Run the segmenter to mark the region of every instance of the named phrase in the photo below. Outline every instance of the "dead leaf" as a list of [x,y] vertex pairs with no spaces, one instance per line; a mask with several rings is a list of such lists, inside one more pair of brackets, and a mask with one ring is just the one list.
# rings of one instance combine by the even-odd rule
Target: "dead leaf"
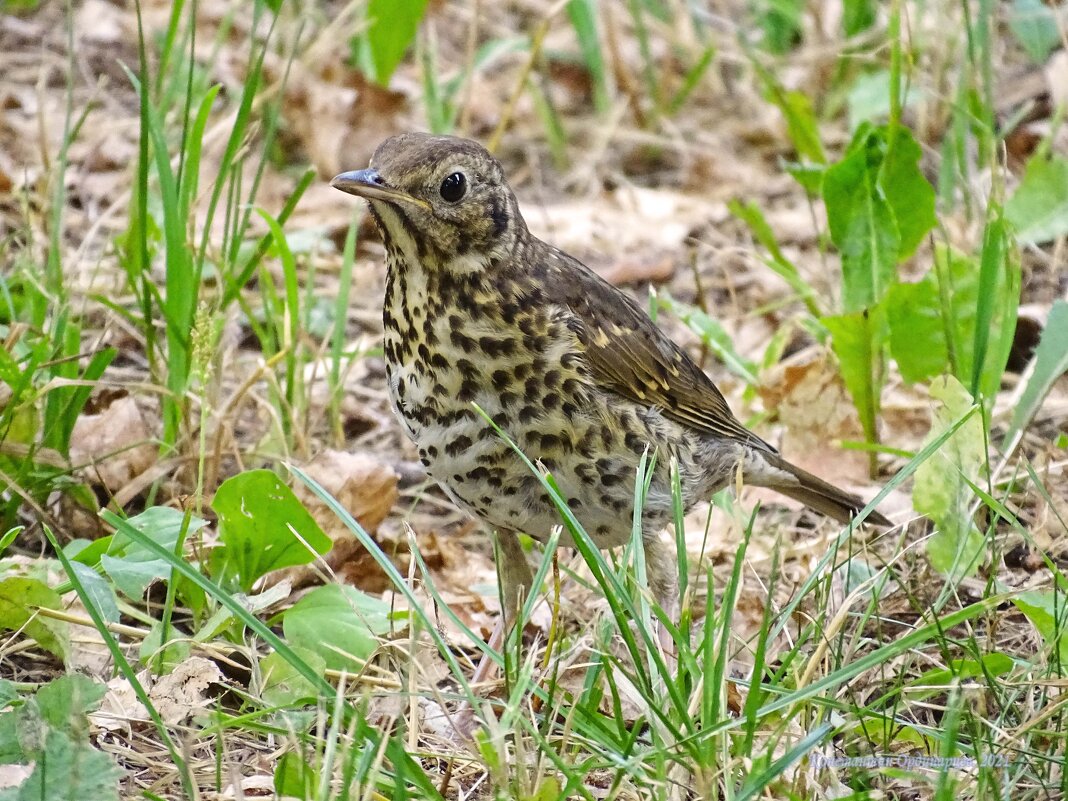
[[14,788],[21,786],[26,779],[30,776],[34,769],[36,763],[31,763],[26,765],[10,764],[0,765],[0,789]]
[[71,436],[70,447],[71,462],[76,466],[82,466],[82,471],[89,483],[102,484],[114,495],[155,462],[157,450],[151,443],[152,435],[132,396],[122,396],[95,414],[84,414],[78,417]]
[[409,98],[407,93],[380,87],[368,81],[359,73],[346,67],[339,61],[327,60],[319,71],[307,71],[294,62],[286,95],[287,118],[292,132],[321,176],[327,179],[344,170],[366,167],[375,146],[384,139],[406,128],[403,116],[408,110]]
[[196,712],[212,703],[217,694],[208,692],[210,686],[225,684],[226,680],[216,663],[204,657],[192,656],[178,664],[172,672],[159,678],[148,691],[149,697],[165,723],[169,725],[178,725]]
[[[325,450],[304,466],[303,471],[324,488],[371,534],[376,530],[389,513],[398,496],[398,476],[392,467],[365,453],[352,453],[334,450]],[[365,551],[345,525],[320,499],[299,482],[293,489],[334,545],[325,557],[326,564],[336,572],[341,572]],[[316,574],[312,567],[300,566],[278,572],[271,583],[286,579],[291,581],[295,589],[305,586],[314,580]],[[369,570],[379,572],[374,563],[362,561]],[[367,589],[358,579],[352,583]]]
[[671,257],[655,259],[621,259],[608,268],[601,271],[601,276],[610,283],[619,286],[631,284],[660,283],[670,280],[674,273],[676,261]]
[[691,233],[702,226],[727,219],[726,205],[676,191],[629,186],[607,194],[593,202],[587,199],[541,207],[528,203],[523,206],[527,223],[534,234],[579,258],[593,259],[625,254],[632,259],[646,258],[653,261],[683,252]]
[[836,444],[841,440],[863,440],[863,432],[855,406],[828,351],[817,346],[800,351],[770,371],[758,389],[766,407],[776,412],[785,429],[780,450],[788,460],[830,482],[852,483],[866,475],[868,468],[868,456],[864,452],[843,449]]
[[74,25],[74,30],[80,39],[91,41],[98,44],[114,43],[126,38],[124,23],[128,16],[120,6],[100,0],[86,0],[78,5]]

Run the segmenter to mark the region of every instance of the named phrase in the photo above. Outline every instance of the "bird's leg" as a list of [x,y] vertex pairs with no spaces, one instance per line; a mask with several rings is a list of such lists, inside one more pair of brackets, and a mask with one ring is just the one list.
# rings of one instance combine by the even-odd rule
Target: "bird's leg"
[[[650,536],[644,537],[643,541],[648,585],[654,600],[672,622],[678,622],[679,608],[678,558],[675,541],[665,536],[663,532],[656,532]],[[667,627],[657,619],[656,625],[658,640],[665,655],[668,659],[668,666],[673,670],[677,647]]]
[[505,624],[503,629],[506,633],[518,620],[524,603],[532,591],[533,575],[517,533],[510,530],[498,531],[499,552],[497,560],[498,571],[500,576],[501,600],[501,614]]
[[[487,644],[490,649],[496,650],[501,649],[505,642],[507,633],[519,618],[523,604],[531,591],[533,580],[531,571],[517,534],[511,530],[498,532],[498,539],[500,547],[497,562],[500,584],[501,613]],[[472,678],[472,684],[478,684],[487,680],[492,673],[494,662],[488,655],[484,654],[476,668]]]
[[[497,568],[499,575],[501,594],[501,613],[487,644],[488,649],[501,650],[506,642],[506,635],[519,619],[523,604],[532,589],[533,576],[516,532],[509,530],[498,531],[499,551],[497,557]],[[494,660],[485,652],[473,673],[471,684],[476,687],[493,676]],[[458,713],[458,728],[466,736],[471,735],[472,709],[465,701]]]

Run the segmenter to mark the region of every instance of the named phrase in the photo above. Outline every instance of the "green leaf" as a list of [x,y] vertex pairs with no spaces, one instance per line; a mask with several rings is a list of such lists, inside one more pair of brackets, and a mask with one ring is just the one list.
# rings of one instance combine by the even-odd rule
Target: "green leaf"
[[[316,699],[318,695],[318,687],[304,676],[279,653],[273,652],[260,661],[260,671],[263,683],[260,696],[266,704],[278,707],[294,706]],[[317,673],[325,675],[326,662],[323,656],[310,649],[294,647],[294,652],[299,656]]]
[[959,658],[950,660],[950,668],[938,668],[926,671],[909,683],[915,686],[935,685],[948,686],[954,681],[1003,675],[1013,669],[1015,663],[1012,658],[1001,652],[992,652],[983,655],[981,659]]
[[[112,538],[108,553],[100,556],[100,565],[123,593],[134,600],[141,600],[148,585],[154,580],[170,578],[171,570],[167,563],[142,544],[134,542],[125,533],[117,532]],[[188,536],[206,525],[206,521],[169,507],[151,507],[135,517],[129,518],[127,522],[134,528],[169,551],[174,551],[184,525]]]
[[[890,331],[890,348],[905,380],[911,383],[923,381],[944,373],[951,373],[963,383],[971,384],[976,369],[974,355],[980,305],[980,266],[975,258],[961,254],[947,247],[937,246],[934,252],[934,267],[920,282],[896,284],[888,292],[886,305]],[[988,293],[993,302],[986,328],[996,333],[997,340],[986,349],[986,357],[980,371],[983,398],[992,398],[1004,370],[1015,324],[1015,312],[1019,291],[1019,267],[1014,261],[1007,261],[994,277],[994,287]]]
[[369,24],[366,39],[374,69],[374,79],[382,86],[388,85],[390,79],[415,37],[419,24],[426,10],[427,0],[369,0],[366,13]]
[[600,114],[609,110],[609,97],[607,89],[606,70],[597,25],[598,13],[596,0],[569,0],[566,6],[566,11],[577,36],[583,61],[590,76],[593,88],[593,98],[595,107]]
[[379,645],[378,636],[387,633],[390,628],[390,605],[351,586],[331,584],[314,589],[284,613],[283,630],[286,639],[292,647],[310,650],[323,658],[328,669],[357,671],[363,668],[367,660]]
[[787,52],[800,41],[802,29],[802,16],[805,5],[803,0],[757,0],[754,10],[759,24],[763,30],[764,38],[763,42],[765,49],[772,53],[782,54]]
[[935,191],[920,169],[922,151],[909,129],[899,125],[889,129],[886,135],[891,139],[879,172],[878,185],[892,211],[900,243],[897,256],[899,262],[910,257],[936,223],[935,206]]
[[895,284],[888,293],[886,305],[890,334],[890,350],[899,367],[902,376],[907,383],[921,382],[951,370],[945,325],[942,316],[936,273],[932,270],[920,282]]
[[[949,438],[935,454],[916,470],[912,504],[917,511],[931,518],[937,529],[928,541],[927,548],[932,565],[954,581],[972,575],[978,567],[985,551],[985,539],[975,526],[968,510],[973,496],[971,485],[979,481],[981,468],[986,464],[986,447],[981,415],[973,415]],[[935,408],[932,428],[925,442],[931,442],[975,405],[973,398],[958,380],[949,375],[933,380],[930,386],[930,395],[940,402]]]
[[253,470],[239,474],[227,480],[219,488],[211,505],[219,516],[219,533],[223,548],[219,564],[236,576],[241,587],[247,592],[258,579],[270,571],[285,567],[306,564],[329,550],[332,542],[289,488],[270,470]]
[[1045,590],[1034,590],[1021,593],[1011,600],[1036,628],[1047,644],[1058,651],[1057,661],[1061,666],[1068,664],[1068,600],[1064,593]]
[[895,278],[897,258],[901,242],[891,208],[877,185],[879,165],[885,143],[878,133],[865,126],[858,133],[855,143],[840,162],[828,168],[824,175],[822,190],[827,211],[831,238],[841,254],[843,279],[843,308],[846,313],[857,312],[878,302]]
[[882,349],[887,337],[885,314],[879,305],[870,310],[864,310],[842,315],[821,318],[821,322],[831,334],[833,350],[838,358],[843,379],[856,405],[866,438],[870,442],[876,441],[876,422],[880,405],[880,395],[883,382]]
[[0,581],[0,630],[21,631],[38,643],[40,647],[58,657],[65,658],[69,644],[67,627],[65,623],[36,615],[36,608],[41,607],[59,610],[63,608],[60,596],[52,589],[37,579],[22,577],[14,577]]
[[98,707],[107,690],[105,685],[80,674],[67,674],[53,680],[38,690],[35,697],[42,718],[51,728],[72,733],[79,733],[85,731],[85,716]]
[[121,772],[109,757],[84,742],[77,742],[64,732],[53,730],[48,733],[44,749],[37,756],[33,772],[21,786],[16,797],[21,801],[38,801],[43,798],[52,801],[110,801],[118,798],[118,782]]
[[18,714],[14,711],[6,711],[0,714],[0,765],[13,764],[19,764],[29,761],[30,757],[26,755],[22,747],[19,736]]
[[103,619],[110,623],[117,623],[119,619],[119,612],[115,590],[103,577],[90,567],[79,562],[72,562],[71,567],[77,578],[85,590],[86,594]]
[[825,164],[827,160],[820,137],[818,123],[814,114],[810,97],[802,91],[791,90],[772,92],[770,98],[780,110],[784,116],[787,126],[787,133],[799,158],[819,164]]
[[274,773],[274,789],[277,796],[306,799],[314,797],[314,789],[318,784],[318,777],[313,767],[298,753],[291,751],[286,751],[276,765]]
[[[999,206],[992,203],[984,230],[978,284],[972,366],[969,386],[973,396],[981,399],[989,407],[1000,387],[1001,377],[1011,349],[1014,336],[1020,292],[1020,275],[1016,249],[1010,246],[1010,237]],[[995,329],[996,321],[1000,321],[1000,326]]]
[[876,19],[877,4],[872,0],[843,0],[843,6],[842,25],[844,34],[848,37],[854,36],[870,28]]
[[1055,11],[1040,0],[1014,0],[1009,15],[1009,26],[1015,36],[1035,64],[1044,64],[1055,47],[1061,43],[1061,37]]
[[1035,244],[1045,243],[1068,233],[1068,159],[1059,156],[1049,157],[1037,153],[1028,163],[1022,182],[1013,195],[1005,204],[1005,219],[1013,225],[1020,243]]
[[[865,122],[873,123],[885,120],[889,116],[891,109],[891,99],[890,70],[879,70],[874,72],[858,75],[849,91],[847,101],[849,125],[851,131],[855,131]],[[927,98],[928,93],[920,86],[910,83],[902,101],[902,108],[908,108]]]
[[1068,371],[1068,301],[1058,300],[1053,304],[1034,355],[1034,368],[1018,404],[1015,407],[1006,440],[1011,441],[1032,417],[1041,405],[1055,382]]
[[843,306],[845,312],[854,312],[879,302],[896,279],[896,264],[912,254],[934,224],[934,190],[919,169],[920,149],[909,130],[901,125],[876,127],[865,124],[860,126],[843,159],[825,171],[822,188],[832,240],[841,253],[843,277]]

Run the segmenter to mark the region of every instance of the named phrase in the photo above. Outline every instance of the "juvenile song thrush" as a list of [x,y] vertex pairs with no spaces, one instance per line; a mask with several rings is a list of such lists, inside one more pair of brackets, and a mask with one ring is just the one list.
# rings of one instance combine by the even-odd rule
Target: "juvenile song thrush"
[[[636,470],[645,449],[658,454],[642,517],[649,586],[662,608],[673,615],[677,600],[676,548],[658,535],[672,517],[671,463],[677,462],[686,509],[728,485],[738,469],[747,483],[773,488],[843,523],[863,509],[864,502],[782,459],[774,448],[741,425],[712,381],[678,346],[663,334],[633,300],[567,254],[530,234],[498,161],[479,144],[465,139],[410,133],[389,138],[376,149],[369,168],[335,176],[333,187],[367,199],[388,253],[384,310],[384,348],[390,399],[428,472],[459,505],[498,530],[502,545],[503,608],[510,613],[519,594],[530,590],[531,576],[515,532],[545,540],[561,519],[539,481],[472,406],[474,402],[534,460],[551,472],[568,505],[600,548],[624,545],[631,533]],[[889,526],[884,516],[871,511],[867,520]]]

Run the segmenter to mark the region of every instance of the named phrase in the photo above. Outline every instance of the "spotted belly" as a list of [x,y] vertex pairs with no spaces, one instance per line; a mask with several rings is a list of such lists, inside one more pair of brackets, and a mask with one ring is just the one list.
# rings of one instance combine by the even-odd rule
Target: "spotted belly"
[[[578,373],[565,377],[559,368],[538,373],[533,358],[505,363],[483,358],[481,367],[465,352],[451,355],[448,369],[425,370],[426,360],[414,359],[389,365],[390,395],[396,412],[428,472],[456,503],[493,527],[521,531],[544,541],[562,518],[540,481],[501,434],[512,440],[533,463],[551,473],[567,506],[601,548],[624,544],[631,537],[635,480],[643,453],[659,450],[658,463],[644,509],[643,528],[657,531],[671,518],[670,439],[663,430],[674,427],[655,411],[608,400],[584,383]],[[500,434],[474,406],[478,405],[500,430]],[[505,372],[516,380],[506,383]]]
[[[670,463],[673,457],[687,459],[693,443],[680,448],[687,433],[653,409],[641,407],[599,390],[591,381],[563,316],[550,309],[502,306],[499,294],[480,297],[478,290],[434,287],[433,277],[409,273],[388,282],[384,346],[392,405],[427,471],[458,504],[493,527],[521,531],[544,541],[562,518],[539,480],[487,418],[512,440],[533,463],[551,472],[568,507],[601,548],[623,544],[631,537],[635,480],[642,454],[657,452],[658,462],[646,503],[643,527],[660,529],[671,517]],[[688,497],[702,492],[699,469],[691,459],[681,466]]]

